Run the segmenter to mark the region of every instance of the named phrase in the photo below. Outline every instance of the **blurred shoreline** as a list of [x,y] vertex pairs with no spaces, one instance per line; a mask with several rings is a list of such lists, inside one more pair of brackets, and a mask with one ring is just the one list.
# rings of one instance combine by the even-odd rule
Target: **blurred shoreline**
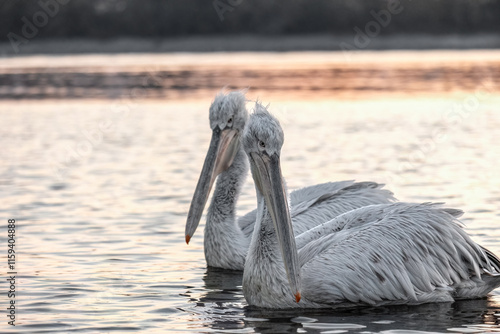
[[10,57],[39,54],[78,54],[101,53],[107,54],[116,53],[164,53],[187,52],[239,52],[243,51],[264,52],[315,51],[337,51],[342,50],[353,51],[376,50],[437,50],[500,49],[500,34],[448,35],[405,34],[401,35],[377,36],[360,41],[354,32],[349,35],[298,35],[270,36],[244,35],[190,36],[175,38],[139,38],[95,39],[39,39],[35,38],[19,45],[18,51],[8,42],[0,42],[0,57]]
[[500,78],[500,49],[490,50],[403,50],[363,51],[347,53],[341,51],[260,52],[150,53],[28,55],[21,57],[4,58],[0,63],[0,99],[140,99],[179,99],[210,98],[223,87],[230,89],[248,88],[257,96],[335,98],[357,99],[364,97],[395,95],[427,95],[472,94],[485,90],[490,94],[498,94]]

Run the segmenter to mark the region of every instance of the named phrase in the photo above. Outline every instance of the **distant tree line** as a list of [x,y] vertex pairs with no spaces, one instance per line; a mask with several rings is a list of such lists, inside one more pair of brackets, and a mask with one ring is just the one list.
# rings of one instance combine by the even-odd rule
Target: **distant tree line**
[[[346,34],[353,33],[356,26],[362,31],[369,22],[377,18],[382,24],[382,34],[408,33],[462,34],[483,32],[500,33],[500,1],[492,0],[400,0],[288,0],[154,0],[0,0],[0,35],[4,42],[8,41],[8,34],[22,36],[23,30],[37,29],[37,38],[59,38],[78,37],[103,39],[117,37],[179,37],[191,35],[244,34]],[[387,17],[385,11],[391,6],[402,10]]]

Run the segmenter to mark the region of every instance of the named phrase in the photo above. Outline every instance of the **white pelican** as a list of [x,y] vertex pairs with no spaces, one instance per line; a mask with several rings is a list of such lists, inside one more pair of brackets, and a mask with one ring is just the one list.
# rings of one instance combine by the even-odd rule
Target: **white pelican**
[[[235,208],[238,197],[248,172],[248,159],[240,144],[240,137],[248,118],[248,114],[245,106],[246,100],[244,92],[234,91],[227,94],[221,93],[216,96],[210,108],[209,116],[212,138],[191,204],[185,229],[186,243],[192,237],[199,223],[213,183],[218,178],[211,204],[208,210],[204,236],[204,249],[207,266],[243,271],[245,259],[250,242],[257,210],[252,211],[236,220]],[[296,233],[301,233],[316,225],[316,221],[310,218],[320,216],[325,221],[352,209],[372,204],[390,203],[395,200],[390,191],[382,189],[382,185],[372,182],[341,181],[321,184],[300,189],[291,193],[291,203],[294,228]]]
[[[250,305],[267,308],[314,308],[347,305],[417,304],[429,302],[450,302],[454,300],[482,297],[500,285],[500,259],[474,242],[461,227],[457,217],[463,213],[459,210],[441,208],[438,204],[421,204],[397,203],[365,206],[343,214],[294,238],[285,187],[280,168],[280,153],[284,138],[279,122],[260,104],[256,104],[255,111],[250,117],[242,138],[242,144],[249,158],[256,189],[258,205],[255,226],[243,273],[243,294]],[[321,216],[308,218],[323,221]]]

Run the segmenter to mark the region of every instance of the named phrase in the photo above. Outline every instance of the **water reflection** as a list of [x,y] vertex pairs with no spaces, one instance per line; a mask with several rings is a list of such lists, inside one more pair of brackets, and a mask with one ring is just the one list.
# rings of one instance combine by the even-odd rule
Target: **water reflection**
[[255,318],[262,318],[267,320],[262,322],[254,322],[250,324],[258,333],[271,333],[279,327],[279,332],[297,332],[298,328],[306,328],[308,333],[321,333],[327,330],[338,330],[343,329],[355,332],[359,331],[382,332],[394,327],[400,330],[408,330],[432,332],[448,332],[452,328],[461,328],[465,332],[467,328],[481,324],[488,325],[488,327],[482,327],[484,331],[490,326],[495,329],[500,323],[490,300],[461,301],[453,303],[442,303],[413,306],[397,306],[370,308],[343,309],[312,311],[284,311],[246,310],[245,316]]
[[[401,201],[446,201],[448,206],[465,210],[464,221],[474,240],[500,255],[500,227],[498,221],[500,202],[500,176],[498,172],[500,132],[499,95],[496,85],[473,111],[447,123],[446,115],[457,105],[462,106],[475,91],[466,91],[464,95],[433,95],[437,92],[462,90],[483,80],[470,70],[476,68],[488,80],[490,73],[498,83],[498,57],[476,58],[458,52],[452,55],[443,53],[431,61],[433,70],[454,78],[447,64],[469,77],[464,84],[443,79],[419,78],[418,89],[428,88],[422,95],[409,96],[401,90],[378,92],[374,100],[354,87],[376,84],[391,86],[392,75],[402,75],[404,68],[417,72],[420,60],[418,54],[411,59],[398,54],[372,55],[341,66],[361,68],[344,91],[356,99],[337,100],[330,90],[325,98],[313,85],[329,87],[343,83],[332,76],[349,72],[345,69],[324,74],[328,82],[294,75],[318,74],[345,61],[332,55],[262,55],[253,61],[250,55],[240,58],[226,55],[178,57],[173,55],[115,57],[111,63],[99,56],[79,59],[54,57],[45,75],[59,85],[55,72],[75,67],[91,76],[97,65],[100,76],[107,67],[111,76],[124,73],[125,80],[114,83],[108,78],[96,83],[99,94],[126,92],[123,101],[83,100],[0,101],[0,116],[5,127],[0,127],[0,195],[4,217],[19,219],[20,261],[20,323],[11,333],[180,332],[279,332],[306,333],[433,331],[445,332],[494,331],[500,324],[500,294],[497,290],[488,299],[418,306],[302,311],[272,311],[247,308],[241,289],[241,273],[206,268],[203,252],[203,223],[188,246],[184,242],[185,219],[210,137],[207,118],[209,102],[231,74],[223,71],[212,77],[212,70],[225,62],[243,82],[263,88],[249,91],[249,98],[271,101],[271,110],[280,118],[286,134],[282,168],[290,189],[333,180],[372,180],[386,184]],[[130,101],[130,96],[143,86],[132,73],[147,73],[154,62],[166,72],[175,67],[194,67],[188,89],[174,88],[164,77],[173,97],[184,93],[188,100],[147,100],[147,94]],[[0,65],[0,75],[33,72],[31,87],[0,85],[0,98],[15,89],[20,97],[41,91],[36,79],[44,60],[33,59]],[[240,214],[255,208],[255,189],[249,177],[238,202]],[[442,139],[429,146],[429,138],[446,125]],[[413,76],[394,78],[405,87],[412,87]],[[100,122],[111,122],[110,130],[97,137]],[[90,145],[87,134],[94,134],[92,148],[84,152],[77,149]],[[74,150],[83,154],[69,162],[64,159]],[[63,164],[66,171],[61,180],[54,167]],[[6,243],[6,235],[1,234],[0,244]],[[449,86],[436,87],[439,80]],[[77,84],[85,87],[90,81],[82,81]],[[51,96],[65,96],[62,90]],[[245,78],[252,72],[258,77]],[[299,100],[303,92],[307,99]]]
[[452,93],[458,91],[472,91],[483,85],[495,86],[500,80],[500,56],[497,50],[482,50],[457,52],[430,51],[410,52],[401,51],[385,52],[371,52],[352,54],[348,59],[343,52],[292,52],[275,56],[271,53],[203,54],[197,57],[192,55],[118,55],[108,56],[104,55],[44,58],[37,61],[36,57],[23,63],[16,58],[4,60],[0,67],[0,99],[93,98],[142,98],[181,99],[197,97],[211,97],[215,91],[225,86],[234,87],[249,87],[263,96],[281,96],[328,97],[334,95],[338,97],[358,97],[362,95],[376,96],[382,93],[412,94],[421,93]]
[[347,331],[352,332],[373,332],[394,333],[412,331],[416,333],[433,332],[447,333],[452,332],[488,332],[500,328],[500,296],[495,295],[482,299],[458,301],[453,303],[440,303],[411,306],[406,305],[377,307],[345,308],[310,310],[271,310],[247,307],[241,290],[242,272],[212,268],[208,268],[203,277],[203,293],[190,293],[189,298],[194,305],[189,309],[197,323],[201,320],[209,332],[262,333],[338,333]]
[[241,301],[241,295],[235,292],[241,293],[242,277],[242,271],[226,270],[211,267],[207,267],[207,271],[203,277],[204,287],[207,291],[206,295],[200,298],[200,302],[205,300],[210,301],[219,299],[222,301]]
[[200,293],[192,293],[188,296],[195,305],[188,310],[192,313],[195,319],[203,319],[204,327],[216,330],[232,330],[245,328],[245,324],[242,319],[245,302],[241,289],[242,277],[242,272],[238,271],[224,270],[216,268],[207,268],[203,278],[203,285]]

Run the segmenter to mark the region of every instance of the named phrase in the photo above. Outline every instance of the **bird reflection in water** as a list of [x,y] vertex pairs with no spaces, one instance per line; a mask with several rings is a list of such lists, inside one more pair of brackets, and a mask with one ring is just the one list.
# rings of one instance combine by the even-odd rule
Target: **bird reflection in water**
[[242,272],[208,267],[203,277],[204,284],[203,288],[205,292],[194,299],[196,306],[192,309],[197,315],[202,316],[209,329],[216,330],[229,330],[243,333],[250,329],[257,333],[273,333],[280,332],[295,333],[300,329],[307,329],[312,331],[361,329],[379,332],[395,327],[406,330],[445,332],[452,328],[466,330],[477,330],[486,331],[490,328],[497,328],[500,324],[500,299],[495,295],[480,299],[457,301],[453,303],[433,303],[411,306],[406,305],[371,307],[362,307],[348,308],[340,306],[334,309],[288,310],[274,310],[251,307],[247,305],[242,294]]

